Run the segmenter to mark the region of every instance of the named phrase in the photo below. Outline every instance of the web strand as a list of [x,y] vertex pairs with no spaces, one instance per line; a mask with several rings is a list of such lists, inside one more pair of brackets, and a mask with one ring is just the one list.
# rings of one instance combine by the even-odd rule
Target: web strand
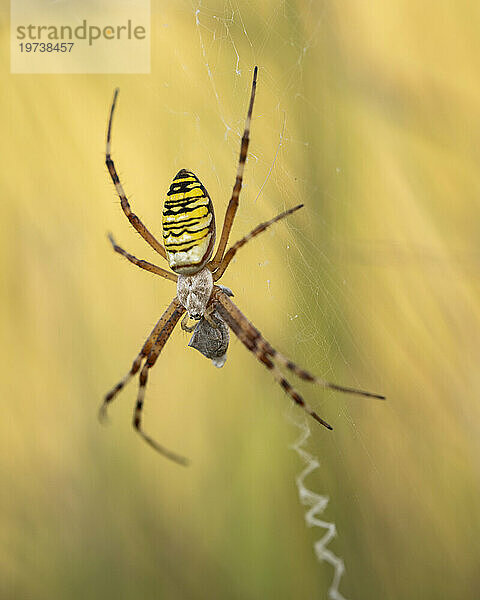
[[308,527],[315,527],[325,531],[324,535],[314,543],[314,551],[319,562],[325,562],[332,566],[334,572],[333,579],[328,591],[328,597],[332,600],[346,600],[339,590],[340,581],[345,572],[345,566],[342,558],[335,555],[328,546],[337,533],[335,523],[326,521],[320,518],[327,506],[329,501],[328,497],[317,493],[308,488],[305,483],[306,478],[320,467],[320,463],[314,456],[305,450],[305,445],[311,434],[307,420],[302,423],[294,423],[300,430],[300,436],[291,446],[304,462],[305,467],[296,478],[296,483],[300,501],[303,505],[309,507],[305,514],[305,520]]

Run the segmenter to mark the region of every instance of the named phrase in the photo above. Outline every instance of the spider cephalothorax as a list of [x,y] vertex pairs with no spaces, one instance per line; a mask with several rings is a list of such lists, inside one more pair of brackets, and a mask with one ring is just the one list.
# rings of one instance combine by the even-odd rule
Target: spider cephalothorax
[[205,267],[199,271],[190,275],[179,275],[177,283],[177,296],[191,318],[198,321],[204,315],[213,290],[213,277],[211,271]]
[[[259,225],[225,252],[238,204],[249,142],[250,125],[256,89],[257,71],[255,67],[248,111],[242,139],[235,183],[225,216],[220,239],[213,259],[211,259],[215,242],[215,220],[212,202],[205,188],[193,172],[183,169],[177,173],[168,191],[162,217],[164,245],[160,244],[132,211],[116,171],[111,154],[111,133],[113,116],[118,94],[115,90],[108,123],[106,147],[106,164],[120,199],[122,208],[130,223],[152,248],[167,260],[172,271],[168,271],[144,260],[139,260],[118,246],[110,235],[114,250],[139,267],[177,283],[177,294],[155,326],[125,377],[106,395],[99,413],[104,417],[108,405],[131,377],[140,370],[139,388],[133,421],[134,427],[150,445],[167,457],[181,464],[186,464],[186,459],[161,446],[144,432],[141,426],[142,409],[149,370],[154,364],[177,323],[184,316],[181,325],[183,329],[193,333],[189,346],[197,349],[217,366],[224,366],[229,339],[227,325],[248,349],[271,371],[275,379],[292,399],[317,421],[329,429],[333,428],[311,409],[285,378],[278,365],[282,366],[302,379],[332,390],[384,399],[382,395],[337,385],[316,377],[298,366],[274,349],[231,300],[232,292],[227,288],[215,284],[221,277],[239,248],[276,222],[304,206],[296,206]],[[184,320],[189,317],[196,322],[195,326],[188,325]]]

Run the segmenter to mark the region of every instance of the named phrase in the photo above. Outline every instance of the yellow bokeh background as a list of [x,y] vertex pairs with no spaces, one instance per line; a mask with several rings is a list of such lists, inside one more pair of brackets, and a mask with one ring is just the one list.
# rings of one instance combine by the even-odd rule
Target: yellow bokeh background
[[191,168],[208,188],[221,223],[233,182],[254,63],[259,65],[258,93],[253,120],[251,147],[233,240],[287,207],[304,202],[304,209],[242,249],[222,281],[234,290],[235,301],[274,345],[300,364],[333,381],[386,393],[386,403],[328,393],[290,378],[320,414],[335,426],[332,433],[312,424],[308,450],[320,460],[320,468],[307,479],[310,488],[331,498],[322,518],[335,523],[339,534],[329,546],[347,566],[339,588],[346,598],[431,599],[476,598],[480,587],[479,455],[480,330],[479,259],[480,8],[473,2],[269,2],[250,2],[152,3],[152,67],[150,75],[10,75],[8,12],[2,11],[1,113],[1,325],[0,516],[0,595],[1,599],[122,598],[327,599],[333,568],[317,562],[312,548],[322,531],[306,527],[295,481],[303,463],[290,446],[300,433],[292,421],[300,416],[268,372],[233,338],[225,368],[218,370],[188,346],[188,335],[177,329],[150,376],[145,405],[145,429],[165,445],[192,458],[188,470],[158,457],[130,428],[137,383],[133,381],[111,406],[109,427],[100,426],[95,415],[104,393],[124,375],[156,320],[176,292],[171,283],[139,270],[111,252],[106,232],[136,256],[162,264],[126,221],[104,165],[104,135],[113,88],[121,88],[113,135],[113,155],[134,210],[159,237],[162,204],[171,179],[180,168]]

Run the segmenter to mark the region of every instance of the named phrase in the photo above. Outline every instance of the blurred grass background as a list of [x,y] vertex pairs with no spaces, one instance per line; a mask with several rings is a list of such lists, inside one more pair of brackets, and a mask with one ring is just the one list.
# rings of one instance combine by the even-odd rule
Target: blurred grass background
[[124,218],[103,162],[106,119],[114,87],[121,87],[113,138],[113,155],[135,212],[160,236],[161,204],[172,177],[182,167],[194,169],[209,191],[221,222],[232,186],[254,63],[260,66],[251,148],[233,239],[287,207],[304,201],[305,209],[243,249],[222,282],[234,290],[237,303],[275,345],[301,364],[334,381],[387,393],[387,404],[329,394],[305,385],[297,386],[335,429],[332,434],[313,425],[308,448],[322,461],[308,485],[331,498],[324,519],[336,522],[339,536],[330,546],[347,564],[340,589],[347,598],[478,598],[480,549],[478,400],[480,387],[479,204],[480,7],[471,2],[269,2],[256,5],[248,2],[152,3],[152,75],[10,75],[8,13],[3,11],[1,85],[1,327],[0,514],[0,595],[1,599],[153,598],[326,598],[333,570],[315,561],[312,545],[321,533],[307,529],[294,482],[302,463],[289,447],[299,433],[286,416],[297,414],[271,376],[233,339],[225,368],[218,370],[187,346],[188,338],[180,329],[173,335],[149,380],[144,421],[146,430],[169,447],[193,459],[187,471],[159,457],[135,436],[130,425],[137,383],[133,382],[112,406],[110,427],[100,427],[95,415],[103,395],[126,372],[146,336],[175,293],[174,285],[134,268],[110,250],[105,232],[112,231],[120,244],[140,258],[160,262]]

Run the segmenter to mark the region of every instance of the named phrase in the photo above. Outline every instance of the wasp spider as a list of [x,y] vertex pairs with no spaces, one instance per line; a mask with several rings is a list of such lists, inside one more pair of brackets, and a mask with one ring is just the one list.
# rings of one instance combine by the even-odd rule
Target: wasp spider
[[[235,183],[225,216],[219,243],[213,258],[216,228],[213,204],[205,188],[193,172],[183,169],[177,173],[168,191],[163,210],[163,246],[132,211],[117,173],[111,154],[111,138],[112,122],[119,89],[115,90],[108,123],[106,146],[106,164],[121,202],[121,206],[130,223],[152,248],[168,262],[171,272],[133,256],[118,246],[110,235],[114,250],[139,267],[176,283],[177,289],[176,296],[160,318],[135,359],[129,372],[105,397],[99,416],[105,416],[108,405],[131,378],[140,370],[138,395],[132,424],[146,442],[163,455],[181,464],[187,464],[186,459],[161,446],[142,430],[142,410],[149,371],[154,365],[173,330],[183,315],[182,328],[195,332],[190,343],[218,366],[223,365],[228,344],[228,326],[254,356],[271,371],[275,379],[296,404],[300,406],[313,418],[328,429],[333,428],[311,409],[285,378],[278,365],[292,372],[302,379],[336,391],[384,399],[384,396],[327,382],[299,367],[272,347],[269,343],[231,300],[232,293],[228,289],[216,284],[223,274],[238,250],[250,240],[278,221],[300,209],[304,205],[298,205],[259,225],[225,252],[238,206],[249,141],[250,126],[257,82],[257,67],[255,67],[248,111],[240,151]],[[190,318],[197,322],[195,329],[190,327],[185,320]]]

